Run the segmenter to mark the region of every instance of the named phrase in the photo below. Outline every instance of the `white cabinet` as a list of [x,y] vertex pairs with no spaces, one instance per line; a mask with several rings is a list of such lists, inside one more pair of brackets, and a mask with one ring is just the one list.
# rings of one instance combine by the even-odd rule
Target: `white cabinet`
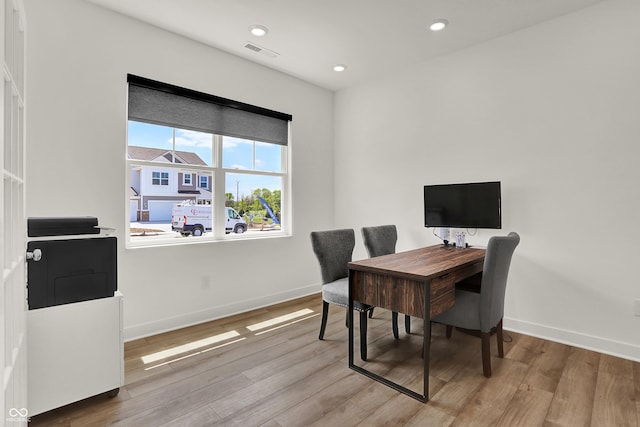
[[124,383],[123,326],[123,295],[117,291],[114,297],[104,298],[31,310],[27,314],[27,347],[28,407],[30,416],[38,414],[92,396],[111,391],[117,391]]

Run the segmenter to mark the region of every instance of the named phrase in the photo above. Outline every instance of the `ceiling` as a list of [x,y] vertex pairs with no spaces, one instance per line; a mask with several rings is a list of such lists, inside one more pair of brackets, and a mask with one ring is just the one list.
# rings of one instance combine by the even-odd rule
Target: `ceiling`
[[[395,71],[446,53],[461,49],[589,6],[604,0],[134,0],[85,0],[90,2],[239,56],[331,90],[339,90]],[[439,18],[446,18],[451,24],[442,32],[431,32],[428,28],[431,22]],[[277,53],[277,57],[267,56],[244,47],[247,41]],[[255,37],[249,33],[248,27],[254,24],[266,26],[270,31],[263,37]],[[333,71],[333,65],[347,64],[347,69],[340,73]]]

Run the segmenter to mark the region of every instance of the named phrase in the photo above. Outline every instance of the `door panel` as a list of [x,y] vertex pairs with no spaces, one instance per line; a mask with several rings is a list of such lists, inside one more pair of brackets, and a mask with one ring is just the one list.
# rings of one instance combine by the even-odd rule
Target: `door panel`
[[18,425],[25,425],[28,420],[28,409],[26,387],[27,368],[26,363],[26,276],[25,163],[25,100],[24,95],[25,79],[24,51],[25,35],[25,21],[24,8],[21,0],[3,0],[0,20],[3,24],[0,33],[0,51],[3,65],[0,70],[2,76],[0,114],[0,132],[3,142],[3,148],[0,155],[3,172],[3,184],[0,188],[0,262],[2,266],[2,288],[0,292],[0,357],[4,374],[4,381],[1,390],[3,406],[0,418],[6,422]]

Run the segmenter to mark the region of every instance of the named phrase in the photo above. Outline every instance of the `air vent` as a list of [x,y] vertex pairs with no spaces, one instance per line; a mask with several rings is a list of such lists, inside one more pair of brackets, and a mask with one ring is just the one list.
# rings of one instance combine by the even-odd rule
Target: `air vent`
[[275,58],[279,56],[279,54],[278,53],[260,46],[256,44],[249,42],[248,42],[243,46],[248,49],[266,56],[271,58]]

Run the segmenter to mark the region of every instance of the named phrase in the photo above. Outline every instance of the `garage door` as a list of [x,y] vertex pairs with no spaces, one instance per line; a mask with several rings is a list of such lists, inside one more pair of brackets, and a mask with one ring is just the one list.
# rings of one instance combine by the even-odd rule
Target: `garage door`
[[137,221],[138,201],[139,200],[130,200],[130,222],[135,222]]
[[171,217],[173,204],[177,202],[171,201],[148,201],[149,215],[149,221],[170,221]]

